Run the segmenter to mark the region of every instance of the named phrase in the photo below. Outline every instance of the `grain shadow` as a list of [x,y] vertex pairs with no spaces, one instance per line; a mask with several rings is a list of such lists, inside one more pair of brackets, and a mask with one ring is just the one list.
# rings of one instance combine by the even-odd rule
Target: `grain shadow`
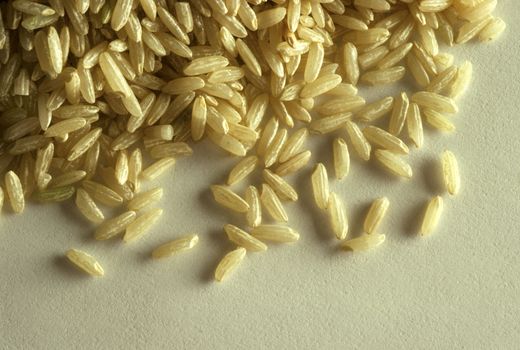
[[408,212],[408,214],[403,217],[401,230],[405,236],[411,239],[417,237],[421,224],[425,209],[428,202],[427,200],[414,204]]
[[430,157],[424,161],[420,168],[422,180],[429,192],[433,195],[443,191],[442,172],[440,163],[437,159]]
[[214,229],[205,236],[206,241],[210,242],[212,256],[204,261],[200,270],[199,277],[200,275],[200,282],[206,284],[214,282],[214,275],[215,269],[224,255],[236,247],[227,239],[225,234],[222,229]]
[[66,256],[62,255],[55,255],[52,261],[52,265],[61,273],[65,275],[69,278],[73,278],[77,280],[86,280],[92,277],[88,275],[74,266],[71,263]]

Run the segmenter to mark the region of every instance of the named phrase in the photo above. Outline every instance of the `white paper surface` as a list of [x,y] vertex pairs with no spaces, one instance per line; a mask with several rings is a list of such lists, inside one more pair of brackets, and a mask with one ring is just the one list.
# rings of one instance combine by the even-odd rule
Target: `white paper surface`
[[[203,144],[196,146],[193,158],[180,160],[173,174],[156,183],[165,186],[165,196],[159,205],[165,209],[165,216],[146,238],[127,245],[118,240],[98,243],[92,239],[93,229],[69,203],[59,206],[30,205],[23,216],[14,216],[5,209],[0,221],[0,349],[412,349],[515,349],[520,341],[519,195],[520,175],[519,141],[520,43],[520,12],[516,1],[501,1],[497,13],[509,23],[506,34],[497,42],[490,45],[469,44],[457,50],[457,60],[470,59],[474,65],[474,84],[460,102],[460,112],[454,119],[458,131],[451,136],[428,131],[424,148],[410,156],[415,175],[411,181],[401,181],[382,174],[375,165],[365,166],[354,155],[351,173],[344,182],[331,181],[331,187],[347,202],[351,237],[360,233],[364,214],[372,199],[385,194],[392,203],[380,230],[387,235],[387,242],[374,252],[355,254],[339,251],[325,217],[314,207],[309,190],[309,167],[293,180],[298,186],[301,198],[298,204],[289,204],[290,224],[299,230],[302,239],[295,245],[271,245],[266,253],[250,253],[235,274],[222,285],[212,281],[213,270],[223,254],[233,248],[220,228],[227,223],[243,223],[242,219],[215,205],[206,185],[223,182],[233,160]],[[436,177],[439,153],[446,148],[457,154],[463,178],[461,194],[454,199],[445,197],[445,210],[438,230],[426,240],[417,236],[418,221],[426,201],[440,190]],[[201,242],[194,251],[158,262],[150,259],[150,251],[159,244],[192,231],[200,234]],[[107,274],[103,279],[91,279],[77,272],[63,258],[64,252],[72,246],[97,255]],[[315,160],[323,161],[331,174],[331,141],[317,140]]]

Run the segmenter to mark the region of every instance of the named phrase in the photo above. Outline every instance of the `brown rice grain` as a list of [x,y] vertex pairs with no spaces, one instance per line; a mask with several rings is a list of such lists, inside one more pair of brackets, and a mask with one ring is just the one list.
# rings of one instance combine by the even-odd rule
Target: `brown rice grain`
[[423,113],[425,117],[425,121],[431,126],[436,129],[445,132],[453,132],[456,128],[454,124],[444,115],[432,109],[424,108]]
[[129,224],[127,225],[125,234],[123,238],[124,242],[130,242],[139,239],[148,232],[151,227],[157,222],[163,213],[162,209],[157,208],[149,211],[138,217]]
[[129,224],[133,222],[136,218],[136,213],[133,211],[127,211],[111,219],[106,220],[97,228],[94,236],[96,240],[106,240],[110,239],[123,232]]
[[152,255],[153,258],[156,259],[170,257],[179,253],[193,249],[199,242],[199,237],[195,233],[191,235],[185,236],[169,242],[162,245],[153,250]]
[[426,208],[424,215],[419,232],[420,236],[425,236],[430,235],[437,225],[440,219],[442,213],[443,207],[443,202],[442,197],[437,196],[431,199]]
[[385,197],[381,197],[373,201],[365,218],[363,228],[365,233],[370,234],[374,234],[377,232],[382,220],[386,214],[387,211],[390,204],[389,200]]
[[23,190],[22,185],[19,178],[16,173],[12,171],[8,171],[5,175],[5,186],[8,199],[11,206],[14,212],[18,214],[23,212],[25,206],[25,202]]
[[344,249],[354,251],[365,251],[376,247],[380,245],[384,242],[386,238],[384,234],[362,234],[361,236],[342,242],[341,245]]
[[355,113],[355,118],[363,122],[370,122],[375,121],[384,116],[392,111],[394,104],[394,97],[389,96],[382,99],[367,105],[362,108]]
[[327,74],[329,75],[322,76],[318,78],[314,81],[306,84],[303,88],[300,93],[300,97],[305,99],[306,98],[312,98],[323,94],[333,89],[340,84],[342,80],[341,76],[334,74]]
[[290,243],[298,241],[300,237],[299,233],[287,226],[283,225],[279,225],[260,225],[256,227],[252,230],[251,234],[258,239],[280,243]]
[[117,207],[123,203],[123,198],[117,193],[111,189],[99,183],[93,181],[87,180],[88,181],[83,181],[82,185],[85,190],[95,199],[104,204],[111,207]]
[[365,137],[371,144],[390,151],[397,153],[408,154],[409,150],[406,144],[402,140],[386,131],[375,126],[368,126],[363,129],[363,133]]
[[366,161],[370,160],[371,147],[370,143],[366,139],[362,132],[355,122],[347,121],[346,125],[346,129],[350,139],[352,145],[353,145],[354,149],[360,158]]
[[90,221],[98,224],[104,221],[105,218],[102,212],[88,193],[85,189],[78,188],[76,192],[76,199],[75,201],[76,205],[85,218],[86,218]]
[[244,158],[235,165],[230,172],[228,176],[227,183],[228,185],[232,185],[239,182],[245,178],[254,171],[257,166],[259,161],[258,157],[253,155],[248,157]]
[[424,140],[424,136],[422,120],[420,111],[419,106],[415,103],[411,103],[408,110],[406,118],[408,136],[413,143],[418,148],[422,147]]
[[175,159],[171,157],[166,157],[155,162],[149,166],[141,172],[140,177],[146,180],[154,180],[160,176],[175,165]]
[[292,134],[287,140],[283,148],[280,153],[279,162],[285,162],[298,153],[304,144],[308,136],[308,130],[305,128],[301,128]]
[[267,250],[267,245],[251,235],[245,231],[236,226],[227,223],[224,227],[224,231],[225,231],[229,240],[234,243],[250,251],[254,252],[258,252]]
[[104,271],[102,267],[96,259],[92,256],[82,251],[75,249],[71,249],[66,252],[66,256],[70,262],[83,271],[92,276],[104,276]]
[[487,42],[495,40],[505,31],[507,24],[500,18],[495,17],[480,31],[479,36],[479,40],[482,42]]
[[461,181],[458,164],[457,160],[454,154],[450,151],[447,150],[442,153],[441,157],[441,161],[443,177],[444,183],[447,190],[450,195],[455,195],[459,192],[460,188]]
[[366,72],[362,75],[361,74],[360,80],[370,85],[383,85],[392,83],[396,82],[400,80],[404,77],[406,71],[403,66],[395,66],[393,67],[384,69],[380,69]]
[[387,150],[383,150],[377,149],[374,153],[376,159],[383,168],[389,172],[394,175],[403,177],[408,179],[412,177],[412,170],[409,164],[405,162],[403,158],[396,154]]
[[262,216],[260,198],[257,188],[253,186],[248,186],[245,193],[245,201],[248,203],[249,207],[246,214],[246,218],[247,222],[250,227],[255,227],[260,225],[262,220]]
[[266,184],[262,184],[262,189],[260,197],[261,202],[263,206],[273,219],[278,222],[287,222],[288,218],[287,214],[279,198],[274,191],[270,186]]
[[329,201],[327,207],[327,211],[331,228],[337,239],[341,240],[345,239],[348,233],[348,222],[345,210],[343,201],[339,198],[337,194],[333,192],[331,192],[329,197]]
[[248,203],[237,194],[230,189],[224,186],[220,185],[211,185],[210,188],[212,192],[214,198],[216,202],[232,210],[239,212],[247,212],[249,208]]
[[451,82],[450,86],[448,88],[448,96],[452,98],[456,98],[463,94],[469,85],[471,81],[472,75],[472,70],[473,70],[471,62],[465,61],[459,68],[455,77]]
[[311,181],[313,192],[315,202],[318,207],[323,210],[327,209],[329,193],[329,185],[327,171],[325,167],[322,163],[317,163],[316,167],[311,176]]
[[228,278],[230,274],[236,270],[246,255],[246,249],[241,247],[226,254],[219,263],[215,271],[215,279],[219,282],[221,282]]
[[286,181],[281,177],[279,175],[275,174],[268,169],[264,169],[263,174],[263,178],[266,183],[277,193],[280,199],[284,200],[297,201],[298,199],[298,195],[295,189]]
[[415,93],[412,97],[412,101],[418,104],[419,106],[433,110],[440,113],[448,113],[453,114],[458,112],[458,108],[454,100],[449,97],[447,97],[431,92],[422,91],[422,92]]

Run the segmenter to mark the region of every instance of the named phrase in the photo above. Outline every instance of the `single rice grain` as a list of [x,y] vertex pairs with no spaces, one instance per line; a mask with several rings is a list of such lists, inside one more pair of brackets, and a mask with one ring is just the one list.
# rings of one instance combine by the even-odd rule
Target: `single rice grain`
[[460,189],[461,181],[458,164],[457,160],[454,154],[450,151],[446,150],[441,155],[441,161],[443,177],[444,183],[447,190],[450,195],[456,195]]
[[420,236],[425,236],[429,235],[433,232],[437,225],[440,219],[441,214],[443,209],[443,201],[441,196],[437,196],[430,200],[426,208],[419,232]]
[[246,248],[240,247],[226,254],[219,263],[215,271],[215,277],[216,281],[221,282],[228,278],[230,274],[232,274],[238,267],[246,255]]
[[177,239],[164,244],[154,249],[151,256],[155,259],[170,257],[179,253],[187,251],[193,249],[197,245],[199,241],[199,237],[195,234],[191,234]]
[[361,236],[342,242],[341,245],[344,249],[354,251],[354,252],[359,251],[364,251],[372,249],[380,245],[384,242],[386,238],[384,234],[362,234]]
[[98,261],[92,256],[82,251],[75,249],[71,249],[66,252],[66,256],[70,262],[83,271],[88,274],[92,276],[104,276],[104,270]]

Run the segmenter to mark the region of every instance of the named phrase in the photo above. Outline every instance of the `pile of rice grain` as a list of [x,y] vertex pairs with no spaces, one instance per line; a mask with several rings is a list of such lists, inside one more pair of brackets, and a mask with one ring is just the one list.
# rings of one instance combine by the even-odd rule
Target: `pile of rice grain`
[[[251,252],[267,250],[264,241],[287,243],[297,241],[300,235],[289,226],[284,201],[298,201],[298,192],[284,177],[307,166],[312,154],[304,146],[310,133],[331,138],[334,164],[317,164],[310,180],[317,206],[330,218],[332,232],[347,250],[364,250],[381,244],[386,237],[377,230],[390,204],[386,198],[377,199],[369,210],[361,236],[345,240],[348,235],[348,222],[342,198],[329,191],[328,166],[339,181],[348,175],[351,155],[366,161],[373,157],[390,176],[413,177],[412,169],[406,160],[410,144],[418,148],[423,144],[423,123],[446,133],[455,129],[451,116],[458,111],[456,100],[471,82],[472,66],[468,61],[456,67],[453,56],[439,49],[476,39],[485,42],[498,38],[506,24],[492,15],[498,0],[62,0],[11,0],[0,3],[0,174],[4,180],[0,193],[0,208],[5,198],[15,213],[23,212],[26,200],[56,202],[74,199],[80,213],[98,226],[93,238],[103,240],[122,235],[125,242],[140,239],[160,217],[163,211],[153,206],[163,196],[160,188],[141,191],[147,182],[171,170],[178,158],[193,154],[189,144],[207,137],[214,145],[239,158],[226,183],[210,186],[217,203],[244,215],[243,228],[229,224],[223,228],[237,248],[225,256],[214,274],[220,282]],[[413,91],[368,102],[358,94],[357,85],[379,86],[401,81],[409,73],[414,79]],[[449,150],[442,155],[443,176],[449,194],[455,195],[461,186],[456,158]],[[165,257],[194,248],[200,238],[192,233],[156,248],[153,257]],[[72,262],[91,275],[103,275],[103,270],[94,257],[75,249],[66,254]],[[442,198],[437,196],[428,204],[420,233],[429,234],[437,224],[442,207]],[[264,183],[248,186],[244,195],[232,188],[256,170],[262,171]],[[106,206],[120,211],[114,218],[106,218]]]

